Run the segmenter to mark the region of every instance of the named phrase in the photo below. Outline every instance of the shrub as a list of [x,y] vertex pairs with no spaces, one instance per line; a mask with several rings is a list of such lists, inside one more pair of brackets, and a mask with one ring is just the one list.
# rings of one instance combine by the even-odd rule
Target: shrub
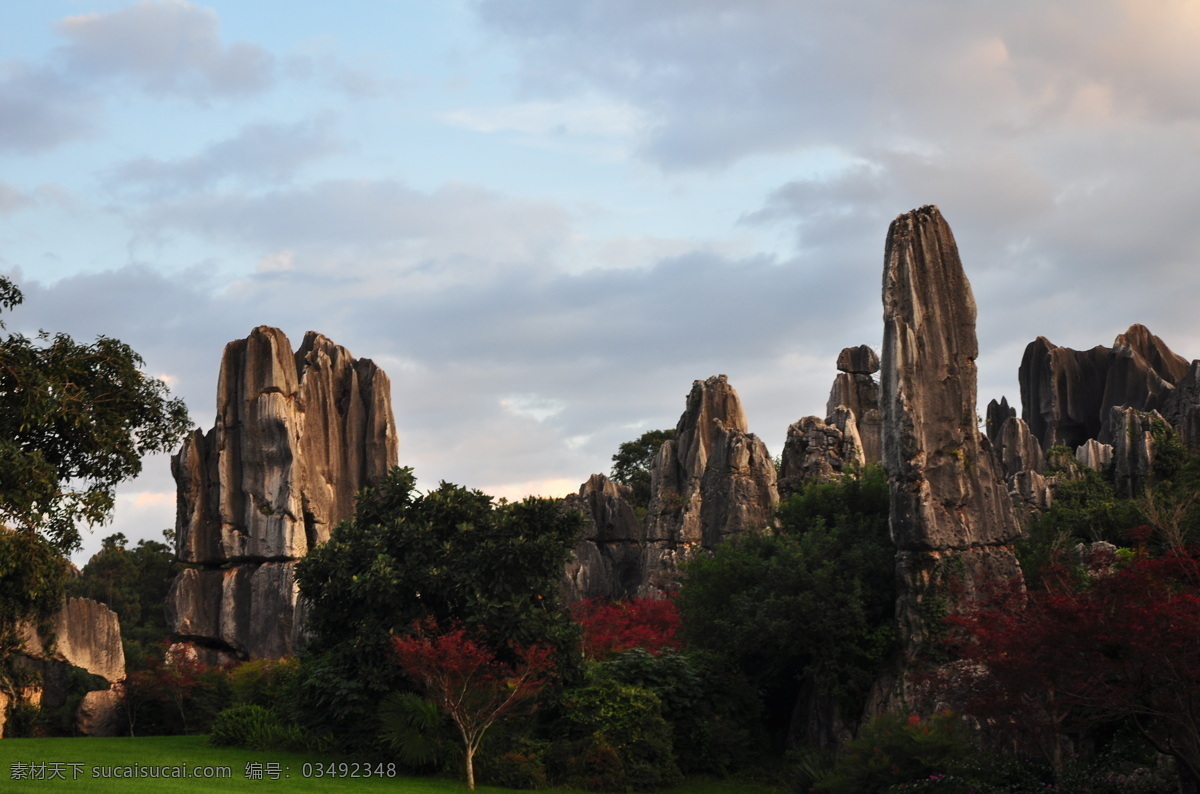
[[674,758],[670,727],[663,717],[659,698],[652,692],[639,687],[621,685],[612,681],[598,680],[589,685],[564,692],[562,700],[563,716],[561,722],[564,735],[552,749],[550,762],[552,776],[556,781],[592,790],[616,791],[653,790],[677,783],[682,777]]
[[589,599],[575,603],[571,608],[572,614],[583,628],[583,651],[586,658],[599,659],[635,648],[640,648],[651,654],[657,654],[669,649],[679,649],[682,644],[680,637],[680,616],[673,600],[656,598],[634,598],[626,601],[606,602],[600,599]]
[[641,687],[659,696],[663,718],[670,724],[677,763],[684,774],[708,773],[725,774],[750,762],[764,744],[758,728],[761,714],[757,693],[742,674],[713,655],[700,652],[663,652],[655,657],[640,648],[613,656],[595,667],[595,674],[622,685]]
[[948,711],[927,718],[890,713],[881,714],[866,725],[856,740],[850,743],[830,774],[818,781],[812,790],[834,794],[866,794],[889,791],[891,786],[925,780],[952,772],[970,758],[974,751],[959,717]]
[[236,705],[255,705],[277,709],[282,713],[286,713],[299,666],[299,662],[294,657],[289,659],[261,659],[244,662],[231,670],[229,676],[232,703]]
[[302,730],[293,724],[286,724],[277,712],[272,709],[254,705],[241,705],[222,711],[214,721],[208,743],[216,746],[231,746],[259,750],[298,750],[307,748]]

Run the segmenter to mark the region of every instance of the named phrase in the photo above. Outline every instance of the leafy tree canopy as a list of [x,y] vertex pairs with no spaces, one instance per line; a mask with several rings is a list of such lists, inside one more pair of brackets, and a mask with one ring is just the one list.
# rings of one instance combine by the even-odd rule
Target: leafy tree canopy
[[675,437],[675,429],[648,431],[635,440],[622,443],[617,454],[613,456],[611,475],[612,481],[629,486],[634,490],[633,505],[643,508],[648,507],[650,496],[650,469],[654,459],[663,443]]
[[848,477],[834,483],[811,485],[779,508],[779,533],[745,535],[722,544],[710,555],[687,564],[679,600],[685,636],[692,647],[711,651],[743,671],[766,695],[765,704],[778,712],[767,717],[774,731],[785,729],[791,716],[791,707],[805,683],[813,684],[822,695],[837,699],[854,714],[894,646],[894,550],[887,532],[887,483],[879,467],[869,467],[857,477]]
[[581,528],[581,514],[565,512],[555,499],[530,498],[518,503],[496,502],[482,492],[444,483],[426,495],[417,494],[412,468],[395,468],[383,482],[359,495],[355,520],[338,525],[328,542],[312,550],[295,568],[301,592],[309,604],[310,656],[306,661],[302,697],[314,728],[324,724],[354,744],[372,741],[379,699],[405,682],[391,652],[391,637],[406,635],[416,622],[429,617],[444,625],[461,622],[496,652],[501,663],[516,663],[514,648],[536,645],[556,650],[561,668],[577,655],[578,629],[560,602],[559,587],[562,569]]
[[[190,426],[185,406],[180,399],[169,399],[166,384],[141,372],[142,358],[123,342],[102,336],[90,344],[78,344],[67,335],[42,332],[35,339],[13,333],[0,339],[0,521],[17,530],[38,531],[60,551],[68,552],[80,546],[78,522],[101,523],[112,513],[115,485],[139,474],[143,455],[173,449]],[[12,281],[0,276],[0,308],[9,309],[21,303],[23,295]]]

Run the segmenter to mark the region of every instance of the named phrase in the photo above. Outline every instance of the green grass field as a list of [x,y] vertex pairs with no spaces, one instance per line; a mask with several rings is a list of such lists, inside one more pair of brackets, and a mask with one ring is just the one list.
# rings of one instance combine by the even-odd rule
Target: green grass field
[[[444,779],[400,777],[342,777],[354,768],[350,761],[343,770],[337,761],[296,754],[211,747],[204,736],[173,736],[169,737],[122,738],[0,739],[0,790],[40,792],[164,792],[198,794],[209,791],[300,792],[400,792],[416,794],[447,794],[467,791],[464,783]],[[670,790],[670,794],[770,794],[771,788],[728,782],[695,782]],[[186,773],[186,778],[115,777],[111,775],[142,771],[137,767],[158,767]],[[505,794],[514,790],[481,786],[476,791],[492,794]]]

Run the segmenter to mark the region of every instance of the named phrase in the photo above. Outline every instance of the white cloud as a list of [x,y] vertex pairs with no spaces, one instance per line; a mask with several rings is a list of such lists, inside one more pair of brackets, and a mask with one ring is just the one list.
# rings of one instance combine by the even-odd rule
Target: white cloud
[[94,13],[66,18],[58,24],[59,32],[69,41],[62,50],[73,72],[91,75],[126,75],[151,94],[181,94],[197,98],[254,94],[268,87],[273,80],[274,58],[259,46],[244,42],[221,42],[219,17],[214,10],[197,6],[184,0],[140,0],[135,4],[107,14]]
[[101,113],[99,103],[88,93],[50,69],[33,67],[20,61],[0,62],[0,152],[36,153],[45,151],[67,142],[91,136],[95,133],[97,118]]
[[195,155],[175,160],[143,157],[124,163],[112,170],[109,182],[119,187],[131,187],[145,191],[151,195],[202,190],[231,177],[252,184],[268,184],[288,181],[305,165],[336,153],[342,147],[328,115],[292,124],[263,123],[246,126],[234,136],[210,145]]
[[585,135],[592,136],[628,136],[644,127],[643,113],[633,106],[615,102],[583,98],[560,101],[531,101],[499,106],[463,108],[441,114],[441,118],[452,125],[483,133],[516,132],[540,136]]

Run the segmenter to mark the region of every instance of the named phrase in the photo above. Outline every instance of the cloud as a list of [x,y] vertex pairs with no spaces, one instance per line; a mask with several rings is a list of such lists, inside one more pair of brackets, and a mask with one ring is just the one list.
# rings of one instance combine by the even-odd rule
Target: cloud
[[7,184],[0,182],[0,216],[9,215],[34,204],[34,199],[25,193]]
[[639,145],[642,156],[667,169],[724,167],[752,154],[797,151],[835,141],[846,148],[928,146],[932,152],[986,137],[1011,138],[1081,120],[1136,118],[1195,122],[1200,115],[1200,96],[1191,88],[1200,57],[1193,45],[1200,25],[1196,11],[1184,3],[1137,4],[1122,0],[1061,2],[1052,8],[1025,0],[994,6],[971,4],[949,7],[941,2],[840,4],[770,0],[705,0],[687,3],[643,3],[632,0],[591,0],[550,6],[530,0],[480,0],[474,5],[484,25],[509,37],[520,55],[522,87],[529,95],[556,97],[583,90],[636,106],[650,119]]
[[341,179],[260,192],[210,192],[148,206],[140,222],[148,230],[169,229],[249,246],[260,255],[281,251],[292,252],[288,262],[296,276],[325,279],[325,289],[352,288],[390,279],[394,288],[491,280],[507,268],[552,269],[552,260],[568,241],[572,223],[569,214],[554,202],[509,197],[474,185],[453,182],[431,192],[417,191],[391,179]]
[[109,183],[122,187],[130,187],[144,191],[152,196],[203,190],[230,178],[257,184],[287,182],[304,166],[338,152],[342,147],[330,117],[323,116],[291,124],[265,123],[246,126],[234,136],[211,145],[189,157],[173,160],[145,157],[123,163],[111,171]]
[[101,113],[99,103],[86,92],[50,69],[38,68],[19,62],[0,63],[0,150],[25,154],[42,152],[67,142],[88,137],[96,132],[96,119]]
[[181,0],[141,0],[135,4],[107,14],[95,13],[64,18],[57,28],[68,42],[61,50],[69,67],[76,74],[127,76],[149,93],[159,95],[178,94],[198,99],[256,94],[267,88],[273,80],[274,58],[262,48],[246,42],[223,43],[221,39],[219,19],[215,11]]

